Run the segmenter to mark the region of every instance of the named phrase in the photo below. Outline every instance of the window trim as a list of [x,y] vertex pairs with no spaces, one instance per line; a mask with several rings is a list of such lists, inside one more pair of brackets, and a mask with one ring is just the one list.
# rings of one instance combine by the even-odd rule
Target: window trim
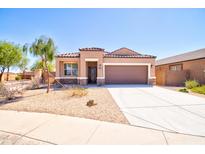
[[[76,62],[64,62],[63,65],[63,75],[66,77],[78,77],[78,63]],[[65,70],[65,64],[70,64],[71,66],[71,75],[66,75],[65,72],[66,68]],[[76,64],[77,66],[77,75],[73,75],[73,64]]]
[[[179,63],[175,64],[169,65],[169,70],[172,71],[183,71],[183,64],[182,63]],[[182,66],[181,67],[181,69],[179,70],[175,69],[177,70],[171,70],[171,67],[175,66],[176,68],[178,65]]]

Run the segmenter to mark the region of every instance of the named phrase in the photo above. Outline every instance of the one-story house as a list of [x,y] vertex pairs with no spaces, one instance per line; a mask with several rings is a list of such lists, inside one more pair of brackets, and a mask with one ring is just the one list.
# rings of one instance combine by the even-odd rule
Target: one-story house
[[140,53],[127,48],[121,48],[111,52],[108,52],[101,48],[80,48],[79,51],[80,52],[66,53],[56,55],[56,79],[63,83],[77,83],[81,85],[85,85],[91,83],[100,85],[107,84],[122,84],[120,83],[129,84],[154,84],[156,79],[155,76],[155,61],[156,57],[151,55],[141,54]]
[[205,49],[198,49],[200,50],[193,51],[178,55],[166,58],[159,60],[156,61],[156,83],[157,85],[176,86],[183,86],[186,80],[197,80],[200,84],[205,84]]

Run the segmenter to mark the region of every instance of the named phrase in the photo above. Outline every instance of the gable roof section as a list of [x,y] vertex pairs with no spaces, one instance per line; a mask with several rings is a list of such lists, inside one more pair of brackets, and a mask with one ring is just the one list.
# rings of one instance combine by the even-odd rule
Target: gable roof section
[[156,56],[149,55],[143,54],[141,54],[133,50],[123,47],[124,48],[121,48],[109,53],[109,52],[104,55],[104,57],[109,58],[156,58]]
[[118,49],[112,52],[111,53],[111,54],[120,55],[141,55],[139,53],[133,50],[123,47],[123,48]]
[[170,57],[162,59],[156,61],[156,65],[162,65],[167,64],[180,62],[185,61],[198,59],[205,58],[205,48],[203,49],[201,49],[185,53]]

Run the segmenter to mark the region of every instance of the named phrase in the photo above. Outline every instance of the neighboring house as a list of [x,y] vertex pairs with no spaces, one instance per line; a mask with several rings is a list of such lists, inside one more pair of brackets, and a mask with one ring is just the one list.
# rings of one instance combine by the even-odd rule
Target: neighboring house
[[190,52],[189,52],[171,57],[159,60],[156,61],[156,81],[157,85],[177,86],[183,86],[185,81],[190,79],[192,80],[196,80],[202,84],[205,84],[205,49],[202,49]]
[[[14,80],[15,80],[15,79],[17,75],[17,73],[9,72],[9,77],[8,75],[9,78],[8,79],[9,81]],[[7,81],[7,72],[4,72],[2,77],[2,81]]]
[[[37,69],[34,71],[27,71],[23,73],[18,74],[22,76],[22,79],[28,79],[32,80],[34,78],[38,78],[39,80],[39,77],[41,81],[42,77],[42,74],[43,76],[42,71],[41,69]],[[49,72],[50,83],[54,83],[55,81],[55,72]],[[48,76],[47,73],[44,73],[44,77],[46,81],[48,80]]]
[[32,71],[25,71],[24,73],[20,73],[20,74],[22,77],[22,79],[32,79],[34,76],[34,72]]
[[95,83],[99,85],[106,84],[120,83],[131,84],[131,83],[136,84],[155,84],[155,56],[141,54],[127,48],[121,48],[112,52],[107,52],[103,50],[105,49],[99,48],[80,48],[79,52],[69,53],[60,54],[56,56],[56,78],[62,83],[77,83],[81,85],[85,85],[91,83]]

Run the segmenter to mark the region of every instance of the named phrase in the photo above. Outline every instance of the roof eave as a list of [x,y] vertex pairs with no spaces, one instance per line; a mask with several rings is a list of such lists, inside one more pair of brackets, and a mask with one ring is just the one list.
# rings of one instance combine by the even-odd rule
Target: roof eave
[[170,62],[164,63],[160,63],[158,65],[156,61],[156,66],[167,65],[168,65],[176,63],[180,63],[184,62],[197,60],[204,59],[205,59],[205,57],[200,57],[202,58],[197,58],[185,60],[177,61]]

